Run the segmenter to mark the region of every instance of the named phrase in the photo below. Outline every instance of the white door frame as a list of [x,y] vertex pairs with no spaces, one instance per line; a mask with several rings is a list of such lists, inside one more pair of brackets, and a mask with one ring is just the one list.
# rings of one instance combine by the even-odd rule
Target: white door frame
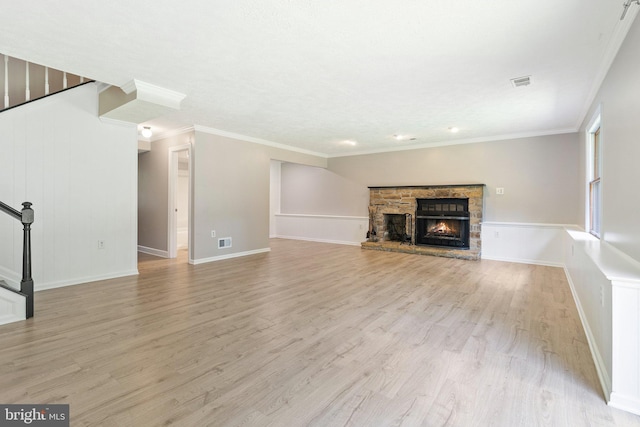
[[181,144],[183,145],[173,146],[168,148],[168,241],[168,258],[177,258],[177,233],[176,194],[177,192],[176,183],[178,176],[178,160],[180,151],[188,151],[188,163],[189,173],[188,182],[189,182],[188,195],[188,258],[190,263],[192,259],[192,205],[193,183],[193,153],[191,144]]

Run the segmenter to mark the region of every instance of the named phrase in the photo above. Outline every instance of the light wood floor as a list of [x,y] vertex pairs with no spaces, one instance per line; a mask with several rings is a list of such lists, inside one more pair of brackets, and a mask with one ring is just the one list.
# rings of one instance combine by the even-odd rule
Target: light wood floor
[[488,261],[474,262],[406,254],[365,251],[357,247],[275,239],[270,253],[194,266],[182,260],[165,260],[140,254],[140,276],[37,292],[35,319],[0,327],[0,403],[70,403],[72,425],[136,426],[308,426],[639,426],[640,418],[605,405],[585,337],[562,269]]

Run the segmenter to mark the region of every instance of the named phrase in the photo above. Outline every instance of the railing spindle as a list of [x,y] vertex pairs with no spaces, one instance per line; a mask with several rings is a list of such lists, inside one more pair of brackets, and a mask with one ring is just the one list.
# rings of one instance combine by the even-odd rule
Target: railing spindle
[[9,108],[9,93],[8,74],[8,67],[9,57],[6,55],[4,55],[4,108]]
[[45,91],[45,95],[49,95],[50,88],[49,85],[49,68],[47,67],[45,67],[45,87],[44,85]]
[[[79,82],[73,81],[75,74],[71,74],[71,81],[69,73],[60,71],[62,74],[62,88],[52,85],[50,78],[51,76],[49,67],[33,63],[25,60],[25,83],[22,87],[22,79],[16,78],[16,74],[14,71],[10,79],[9,74],[10,70],[9,63],[11,57],[7,55],[0,53],[0,57],[4,59],[4,105],[0,102],[0,111],[16,107],[33,101],[37,99],[81,85],[94,81],[78,75]],[[37,74],[44,67],[44,95],[40,94],[34,93],[32,98],[31,87],[31,73],[34,69]],[[41,81],[34,81],[35,88],[40,88]],[[10,92],[10,83],[13,85],[17,84],[20,87],[16,87]],[[23,89],[25,96],[22,100],[20,94]],[[0,58],[0,67],[2,66],[2,61]],[[58,72],[55,68],[53,72]]]
[[30,84],[29,67],[29,63],[27,60],[25,63],[25,83],[26,81],[25,88],[25,101],[29,101],[30,99]]

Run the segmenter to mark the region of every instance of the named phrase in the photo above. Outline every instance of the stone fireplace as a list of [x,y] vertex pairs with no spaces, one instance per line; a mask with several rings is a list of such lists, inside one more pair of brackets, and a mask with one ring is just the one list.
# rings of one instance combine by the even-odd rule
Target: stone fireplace
[[479,259],[481,248],[481,226],[483,206],[483,194],[484,184],[468,184],[462,185],[411,186],[391,187],[370,187],[369,222],[368,240],[362,244],[362,248],[425,254],[468,259]]

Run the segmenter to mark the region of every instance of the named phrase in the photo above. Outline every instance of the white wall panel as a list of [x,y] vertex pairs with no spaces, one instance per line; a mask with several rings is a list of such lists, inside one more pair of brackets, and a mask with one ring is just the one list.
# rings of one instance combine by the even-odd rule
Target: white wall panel
[[276,237],[276,220],[275,215],[281,212],[281,170],[282,162],[273,160],[271,160],[270,167],[270,217],[269,226],[270,224],[269,237]]
[[[136,229],[137,201],[137,138],[135,125],[114,124],[101,121],[97,116],[97,90],[95,85],[90,84],[0,113],[0,149],[3,154],[0,159],[0,200],[18,209],[23,201],[31,201],[36,215],[32,229],[32,249],[33,273],[36,290],[137,273]],[[22,263],[22,232],[20,223],[0,214],[0,270],[20,276]],[[105,249],[98,249],[98,240],[105,240]]]
[[539,224],[496,222],[483,222],[482,227],[482,258],[486,259],[553,266],[563,266],[563,240],[565,224]]
[[366,233],[368,229],[368,217],[335,216],[321,215],[287,214],[276,214],[276,237],[304,240],[343,244],[353,245],[357,245],[366,240]]
[[26,298],[7,290],[0,288],[0,325],[9,323],[25,319],[26,307]]
[[613,361],[611,405],[640,415],[640,275],[637,280],[632,282],[612,280],[612,349]]
[[589,343],[606,398],[611,405],[640,415],[640,264],[611,245],[581,231],[567,230],[565,238],[565,268],[570,285]]
[[564,248],[565,256],[565,272],[569,281],[572,292],[589,344],[603,390],[608,399],[611,389],[611,303],[611,284],[590,257],[585,246],[576,241],[569,232],[565,232]]

